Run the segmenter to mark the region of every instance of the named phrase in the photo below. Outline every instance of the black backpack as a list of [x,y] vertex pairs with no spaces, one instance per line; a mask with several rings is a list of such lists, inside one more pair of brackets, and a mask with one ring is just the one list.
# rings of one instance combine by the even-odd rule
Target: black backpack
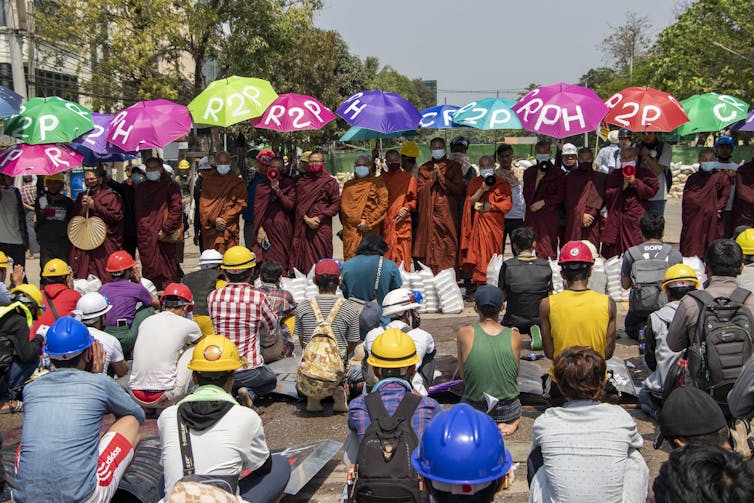
[[407,391],[392,417],[388,414],[378,391],[365,396],[365,401],[371,422],[365,433],[360,445],[357,461],[357,477],[350,501],[362,503],[427,503],[429,499],[428,494],[420,485],[420,477],[411,464],[411,454],[418,445],[418,438],[411,425],[411,419],[422,398]]

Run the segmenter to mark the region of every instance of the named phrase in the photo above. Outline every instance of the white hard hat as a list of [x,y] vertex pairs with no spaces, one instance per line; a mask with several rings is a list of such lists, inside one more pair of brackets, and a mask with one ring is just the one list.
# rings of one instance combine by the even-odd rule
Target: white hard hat
[[173,175],[175,174],[174,170],[169,164],[165,163],[163,164],[163,168],[168,174]]
[[89,292],[82,296],[78,301],[75,309],[81,313],[81,319],[84,320],[94,319],[98,318],[112,309],[112,305],[108,301],[106,297],[97,292]]
[[619,137],[618,135],[619,131],[617,130],[613,130],[608,133],[607,138],[609,142],[610,143],[614,145],[619,143]]
[[414,292],[406,288],[400,288],[390,291],[384,298],[382,304],[382,314],[386,316],[400,313],[420,307],[420,305],[415,296]]
[[223,261],[223,255],[218,251],[214,249],[207,249],[202,252],[200,256],[199,261],[200,268],[208,268],[221,265]]
[[199,160],[198,165],[198,169],[201,170],[205,170],[212,169],[212,167],[209,159],[206,155]]
[[570,143],[563,144],[562,155],[576,155],[578,154],[578,150],[576,146]]

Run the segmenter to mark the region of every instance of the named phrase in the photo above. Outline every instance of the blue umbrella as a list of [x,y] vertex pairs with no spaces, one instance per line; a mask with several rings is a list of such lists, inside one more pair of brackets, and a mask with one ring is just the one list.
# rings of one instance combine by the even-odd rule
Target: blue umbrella
[[20,110],[21,103],[23,100],[22,96],[3,86],[0,86],[0,119],[12,116],[18,114]]
[[422,117],[418,110],[409,102],[397,93],[373,90],[360,92],[351,96],[338,107],[336,113],[350,125],[364,128],[385,133],[391,133],[416,129]]
[[459,109],[453,116],[453,121],[458,124],[472,127],[483,130],[500,129],[522,129],[522,125],[517,115],[512,111],[511,107],[517,103],[513,100],[498,98],[486,98],[469,103]]
[[340,137],[339,141],[345,142],[346,141],[360,140],[381,139],[417,136],[420,134],[415,130],[399,131],[391,133],[384,133],[363,128],[357,127],[352,127]]
[[421,111],[422,118],[419,124],[419,128],[438,129],[446,129],[458,127],[462,126],[453,122],[453,114],[461,107],[446,104],[428,108]]
[[129,153],[125,152],[104,154],[100,154],[80,144],[71,144],[72,148],[80,153],[84,156],[82,163],[85,165],[95,165],[99,163],[122,162],[129,160],[139,158],[138,154]]

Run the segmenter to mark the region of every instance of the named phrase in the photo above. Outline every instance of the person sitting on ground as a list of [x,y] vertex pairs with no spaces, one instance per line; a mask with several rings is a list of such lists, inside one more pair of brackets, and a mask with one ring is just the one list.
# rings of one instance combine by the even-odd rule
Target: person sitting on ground
[[[411,382],[415,392],[427,397],[427,389],[431,384],[434,377],[434,357],[436,353],[435,343],[432,335],[419,327],[421,323],[421,318],[417,310],[421,307],[421,294],[405,288],[399,288],[388,293],[385,297],[382,304],[382,314],[389,317],[391,321],[384,327],[378,327],[371,330],[367,335],[364,341],[364,350],[367,358],[376,338],[390,328],[397,328],[408,334],[414,342],[419,359],[416,366],[416,372]],[[377,382],[373,372],[362,365],[367,391]]]
[[732,450],[729,438],[730,434],[726,419],[721,409],[715,401],[709,394],[694,387],[687,386],[673,390],[668,397],[658,415],[659,432],[654,442],[654,448],[659,449],[662,445],[663,441],[667,440],[672,450],[692,444],[713,445]]
[[743,253],[743,269],[736,279],[738,286],[754,292],[754,228],[746,228],[734,238],[741,248]]
[[293,356],[294,346],[291,330],[295,322],[295,312],[297,304],[292,295],[288,290],[281,288],[280,281],[284,271],[282,264],[273,260],[268,260],[260,265],[260,277],[261,285],[257,289],[265,294],[277,316],[278,322],[276,329],[268,334],[269,341],[261,340],[262,355],[266,364],[283,358]]
[[503,293],[499,288],[491,285],[483,285],[476,290],[474,308],[480,321],[474,325],[462,327],[458,332],[457,338],[459,375],[464,382],[464,394],[462,401],[483,412],[487,413],[498,425],[502,434],[508,436],[515,432],[520,424],[521,408],[517,379],[518,377],[521,336],[517,329],[503,326],[498,322],[503,303]]
[[589,289],[588,283],[594,261],[593,255],[586,244],[580,241],[572,241],[565,244],[560,254],[559,263],[564,283],[564,291],[550,296],[540,302],[540,316],[542,324],[542,341],[544,353],[553,363],[548,375],[544,379],[544,387],[545,395],[550,397],[550,404],[560,404],[562,399],[554,372],[554,362],[557,356],[567,348],[573,346],[585,346],[594,350],[603,358],[607,360],[613,357],[616,339],[616,305],[614,300],[608,296]]
[[193,320],[200,326],[203,335],[211,335],[215,333],[209,313],[207,301],[208,295],[213,291],[218,288],[219,281],[224,281],[223,287],[227,282],[227,278],[220,268],[223,257],[221,253],[214,249],[207,249],[202,252],[199,259],[199,270],[186,274],[181,280],[182,283],[189,287],[195,300],[193,315]]
[[639,400],[643,411],[652,417],[656,417],[657,411],[662,405],[665,383],[668,373],[682,353],[670,351],[666,340],[669,326],[673,319],[681,300],[686,294],[699,288],[700,284],[694,270],[685,264],[675,264],[666,271],[662,287],[668,301],[663,307],[650,315],[647,325],[646,334],[647,345],[644,358],[647,365],[653,372],[643,381],[639,396]]
[[659,473],[652,485],[653,496],[648,500],[654,503],[743,503],[751,501],[754,494],[754,469],[737,454],[716,446],[706,445],[691,445],[671,452],[669,458],[660,468]]
[[510,487],[514,479],[512,454],[505,448],[504,440],[494,422],[486,415],[465,404],[460,404],[435,416],[420,440],[419,447],[412,453],[412,464],[427,484],[428,489],[433,501],[447,503],[491,503],[499,491]]
[[35,333],[30,339],[29,328],[37,317],[42,314],[42,294],[35,286],[28,284],[22,284],[11,290],[11,302],[5,306],[0,306],[0,367],[0,400],[3,404],[0,408],[0,414],[19,412],[23,410],[23,404],[19,399],[27,379],[32,375],[39,365],[39,354],[44,341],[44,335]]
[[754,354],[747,359],[735,384],[729,393],[728,398],[728,403],[731,414],[734,418],[741,419],[750,419],[754,418]]
[[118,377],[122,377],[128,373],[128,365],[125,359],[121,345],[117,338],[105,332],[107,314],[113,307],[106,297],[97,292],[89,292],[82,296],[77,303],[76,310],[72,311],[72,315],[84,323],[93,337],[101,344],[105,353],[105,361],[103,368],[103,373],[111,373]]
[[185,285],[172,283],[165,288],[162,298],[162,312],[149,317],[140,325],[133,353],[133,360],[129,386],[132,395],[139,404],[146,408],[161,409],[178,402],[188,393],[191,377],[191,373],[187,366],[192,356],[193,348],[185,348],[187,342],[194,343],[203,336],[197,324],[188,318],[193,305],[193,296]]
[[52,259],[44,265],[41,276],[43,285],[42,292],[44,303],[43,313],[39,317],[31,329],[31,334],[36,334],[41,326],[51,326],[58,318],[70,315],[81,295],[73,287],[73,273],[67,263],[59,259]]
[[543,502],[553,501],[596,502],[613,501],[642,502],[646,499],[649,470],[639,450],[643,444],[643,440],[632,417],[620,406],[599,402],[605,393],[606,375],[606,361],[600,354],[588,347],[574,346],[563,350],[555,360],[554,376],[566,401],[565,406],[549,408],[535,420],[532,432],[532,447],[527,464],[530,487],[530,501]]
[[134,269],[139,265],[127,251],[119,250],[109,256],[106,267],[111,276],[112,280],[102,285],[99,290],[101,294],[107,297],[112,307],[106,318],[106,327],[131,327],[138,305],[153,307],[155,309],[160,309],[160,302],[158,298],[150,293],[136,278]]
[[[19,503],[50,501],[70,502],[75,501],[108,502],[112,499],[140,441],[139,429],[145,418],[142,410],[115,381],[102,373],[105,356],[101,346],[82,323],[70,317],[61,317],[48,329],[44,350],[55,362],[56,370],[40,377],[26,386],[24,393],[24,418],[15,479],[19,487],[12,492],[12,499]],[[115,415],[115,422],[101,435],[103,420],[109,414]]]
[[24,274],[24,270],[22,266],[18,265],[14,265],[12,261],[4,252],[0,251],[0,306],[10,305],[11,301],[11,295],[7,285],[6,287],[6,276],[10,275],[10,284],[12,288],[23,284]]
[[[186,466],[184,459],[188,454],[192,461],[193,473],[199,476],[214,476],[228,480],[238,496],[256,503],[273,503],[280,497],[290,478],[290,467],[286,458],[269,452],[261,419],[255,411],[239,405],[230,393],[233,387],[235,371],[243,366],[237,347],[228,338],[213,334],[206,337],[197,344],[188,368],[193,371],[192,380],[197,388],[178,403],[164,410],[158,420],[161,450],[161,462],[164,472],[164,490],[167,495],[179,493]],[[185,453],[182,438],[188,432],[188,453]],[[250,470],[251,475],[241,475]]]

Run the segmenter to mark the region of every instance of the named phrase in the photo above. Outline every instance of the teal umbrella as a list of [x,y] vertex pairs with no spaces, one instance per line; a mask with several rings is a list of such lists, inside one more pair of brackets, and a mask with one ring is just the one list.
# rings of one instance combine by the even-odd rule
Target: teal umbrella
[[689,118],[689,122],[682,125],[676,130],[680,136],[703,132],[717,132],[734,123],[746,119],[749,108],[748,103],[731,96],[715,93],[706,93],[692,96],[680,102]]
[[486,98],[469,103],[457,110],[453,116],[453,124],[469,126],[481,130],[522,129],[522,125],[518,117],[511,108],[517,103],[513,100],[501,98]]
[[390,133],[383,133],[381,132],[354,126],[349,129],[345,134],[340,137],[339,141],[345,142],[346,141],[362,140],[395,138],[417,136],[420,134],[414,130],[399,131]]

